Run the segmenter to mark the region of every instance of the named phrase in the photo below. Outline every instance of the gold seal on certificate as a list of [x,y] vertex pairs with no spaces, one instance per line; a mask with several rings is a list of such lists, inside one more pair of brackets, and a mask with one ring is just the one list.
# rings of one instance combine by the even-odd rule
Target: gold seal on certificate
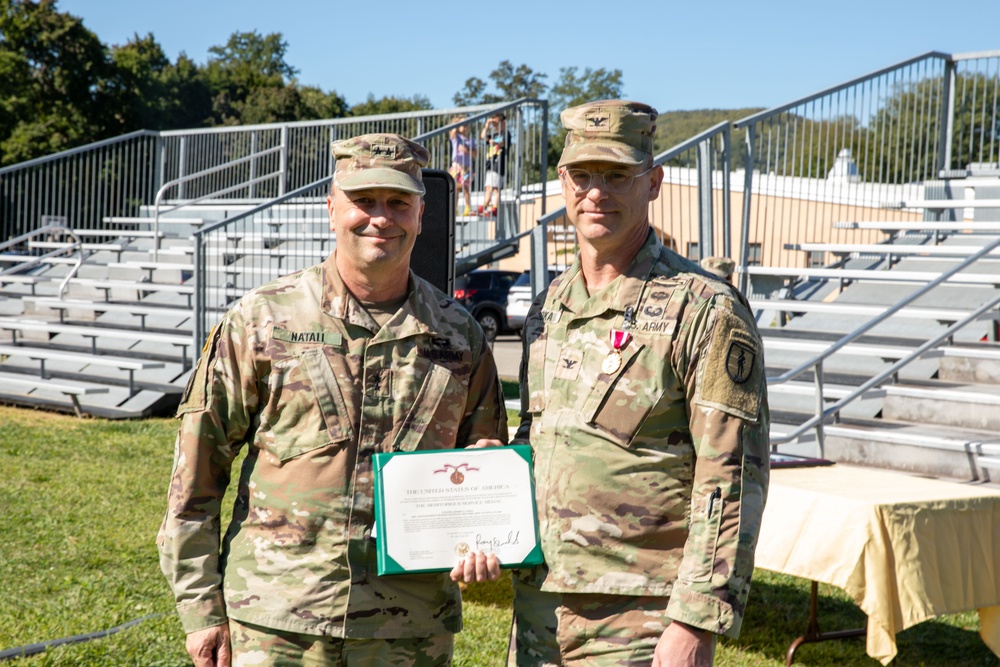
[[505,447],[375,454],[375,502],[378,575],[424,572],[447,571],[471,552],[493,552],[504,567],[539,564],[542,559],[538,541],[530,446],[517,445]]

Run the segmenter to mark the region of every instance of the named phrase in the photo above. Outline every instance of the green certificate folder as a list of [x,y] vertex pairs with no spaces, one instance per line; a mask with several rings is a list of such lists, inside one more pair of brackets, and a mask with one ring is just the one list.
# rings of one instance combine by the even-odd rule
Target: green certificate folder
[[470,551],[495,552],[503,568],[541,564],[542,554],[538,536],[530,446],[513,445],[507,447],[443,450],[374,454],[375,475],[374,492],[378,575],[449,571]]

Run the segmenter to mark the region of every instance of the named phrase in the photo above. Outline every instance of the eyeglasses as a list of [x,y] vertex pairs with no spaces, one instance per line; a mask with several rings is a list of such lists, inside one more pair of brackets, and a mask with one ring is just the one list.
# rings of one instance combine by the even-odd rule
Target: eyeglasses
[[635,179],[648,173],[655,167],[655,165],[644,171],[634,174],[626,169],[612,169],[599,173],[595,173],[582,169],[575,169],[571,168],[565,169],[564,174],[576,193],[588,192],[593,186],[595,177],[600,176],[607,192],[615,194],[621,194],[629,191],[633,184]]

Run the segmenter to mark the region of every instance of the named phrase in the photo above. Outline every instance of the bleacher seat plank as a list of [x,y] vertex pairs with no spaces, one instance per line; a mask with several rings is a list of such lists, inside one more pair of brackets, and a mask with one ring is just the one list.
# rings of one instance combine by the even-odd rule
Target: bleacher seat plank
[[64,324],[46,321],[7,317],[1,317],[0,322],[0,329],[13,332],[13,344],[17,344],[17,332],[29,332],[78,335],[82,337],[91,339],[91,353],[97,355],[97,338],[124,340],[135,342],[160,343],[173,345],[182,348],[182,366],[187,367],[187,351],[192,345],[191,335],[171,334],[104,327]]
[[[809,252],[830,252],[836,254],[883,255],[916,255],[954,257],[967,256],[982,250],[984,246],[940,245],[869,244],[835,243],[801,243],[797,244],[785,244],[785,250],[797,250]],[[1000,247],[987,254],[991,256],[1000,256]]]
[[[106,224],[147,224],[151,225],[155,222],[153,217],[106,217],[101,220]],[[162,216],[158,220],[159,224],[180,224],[198,226],[204,224],[204,219],[200,218],[182,218],[176,217]]]
[[122,230],[97,229],[93,230],[73,230],[73,233],[79,237],[116,237],[139,238],[165,238],[166,234],[162,231],[158,232],[151,230]]
[[908,221],[904,222],[874,221],[839,221],[833,223],[834,228],[866,230],[875,230],[888,232],[901,231],[951,231],[958,232],[969,231],[1000,232],[1000,221],[995,222],[971,221],[964,222],[952,221]]
[[128,377],[129,396],[135,395],[135,372],[163,368],[165,363],[156,361],[133,359],[101,354],[90,354],[25,346],[5,345],[0,345],[0,355],[11,357],[22,357],[40,362],[39,372],[42,378],[46,379],[45,362],[50,360],[71,362],[83,365],[92,365],[103,366],[127,371]]
[[1000,208],[1000,199],[987,199],[915,199],[881,203],[879,207],[887,209],[903,209],[912,208],[935,209],[980,208]]
[[[749,266],[744,270],[751,275],[763,275],[788,278],[881,281],[890,281],[904,283],[926,283],[940,276],[940,272],[929,272],[907,271],[895,269],[840,269]],[[986,285],[1000,286],[1000,274],[978,274],[960,273],[947,278],[946,283]]]
[[105,290],[107,300],[107,290],[114,289],[130,290],[140,292],[152,292],[159,291],[190,295],[194,294],[194,286],[187,284],[161,283],[151,282],[139,282],[126,280],[79,278],[71,278],[68,284],[91,287]]
[[[812,312],[849,315],[876,316],[885,312],[890,306],[862,304],[831,303],[815,301],[785,300],[757,300],[751,299],[749,303],[753,310],[776,310],[784,312]],[[894,316],[922,319],[929,319],[944,322],[955,322],[969,316],[972,311],[956,309],[921,307],[905,307],[894,313]],[[1000,315],[996,312],[988,312],[980,315],[978,319],[985,320],[997,320]]]
[[82,411],[78,396],[84,395],[103,394],[109,393],[109,388],[104,386],[90,385],[64,380],[55,380],[30,377],[7,373],[0,373],[0,391],[22,388],[27,391],[21,392],[28,395],[37,390],[51,391],[64,394],[71,401],[74,411],[78,417],[82,416]]
[[[803,396],[816,396],[816,387],[814,383],[804,382],[787,382],[768,385],[768,394],[781,394]],[[846,385],[839,385],[824,383],[823,388],[824,399],[836,400],[847,396],[856,391],[857,387]],[[864,392],[864,398],[879,398],[885,395],[885,390],[881,388],[874,388]]]
[[[887,360],[897,360],[909,356],[916,348],[903,346],[850,343],[839,349],[837,353],[879,358]],[[824,341],[813,341],[778,338],[764,335],[763,340],[766,349],[803,352],[811,354],[820,354],[831,347],[831,343]],[[943,351],[939,348],[926,351],[921,357],[925,358],[945,356]]]
[[98,302],[81,299],[62,299],[55,297],[44,297],[24,296],[21,300],[49,309],[58,310],[60,322],[64,321],[66,311],[72,309],[92,311],[96,313],[104,313],[109,312],[130,314],[140,318],[140,330],[145,330],[146,316],[172,316],[184,319],[193,317],[192,309],[166,305],[134,304],[128,304],[105,302]]
[[[129,249],[130,241],[123,241],[116,243],[97,243],[83,242],[78,245],[84,250],[97,251],[107,251],[119,253],[123,252]],[[27,244],[29,248],[46,249],[73,249],[78,246],[71,242],[43,241],[31,241]]]

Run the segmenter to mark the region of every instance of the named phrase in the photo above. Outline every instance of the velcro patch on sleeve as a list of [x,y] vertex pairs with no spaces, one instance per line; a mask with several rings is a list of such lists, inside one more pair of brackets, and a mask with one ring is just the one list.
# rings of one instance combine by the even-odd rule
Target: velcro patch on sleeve
[[710,346],[702,362],[703,368],[699,375],[701,383],[699,403],[718,408],[735,416],[753,421],[757,420],[764,383],[764,370],[760,342],[747,323],[728,309],[721,308],[716,311],[717,319]]
[[178,408],[177,415],[205,410],[210,392],[209,383],[209,368],[215,356],[221,327],[217,324],[211,330],[204,346],[200,357],[189,378]]

